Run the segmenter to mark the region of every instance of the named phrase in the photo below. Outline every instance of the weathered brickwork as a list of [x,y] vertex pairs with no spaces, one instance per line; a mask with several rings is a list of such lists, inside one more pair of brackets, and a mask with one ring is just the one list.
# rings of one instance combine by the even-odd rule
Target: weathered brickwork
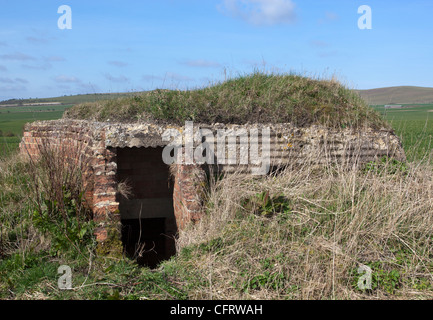
[[92,205],[93,190],[93,186],[91,182],[93,178],[92,163],[92,149],[94,141],[91,129],[87,126],[71,123],[67,125],[57,125],[54,123],[45,122],[43,123],[32,123],[25,126],[23,139],[20,144],[20,149],[22,153],[36,160],[40,155],[43,150],[49,148],[57,151],[59,155],[63,156],[65,161],[72,166],[78,166],[83,165],[83,178],[84,186],[86,191],[85,196],[88,205]]
[[104,132],[96,130],[89,123],[80,121],[46,121],[27,124],[24,129],[24,135],[20,145],[20,152],[37,161],[41,153],[41,148],[51,148],[57,150],[61,150],[60,154],[65,157],[65,162],[72,166],[79,165],[78,161],[83,164],[82,177],[86,204],[93,211],[93,218],[97,223],[95,234],[98,242],[102,245],[108,240],[108,229],[115,228],[120,220],[118,204],[116,200],[116,153],[105,147]]
[[203,214],[202,203],[203,200],[201,196],[205,186],[206,179],[206,175],[204,171],[200,166],[194,165],[176,165],[174,169],[175,183],[174,181],[173,199],[174,211],[178,228],[181,229],[185,227],[190,221],[195,222],[199,220]]
[[[172,197],[175,220],[168,218],[166,222],[167,233],[172,236],[178,229],[186,226],[187,222],[198,220],[201,214],[201,202],[196,193],[197,187],[204,175],[200,171],[199,167],[180,166],[172,179],[173,186],[171,195],[155,185],[161,185],[161,181],[155,180],[155,176],[145,173],[163,170],[161,154],[157,157],[153,154],[151,161],[142,161],[138,158],[128,154],[128,148],[107,147],[104,128],[95,127],[90,123],[83,121],[59,121],[34,122],[25,126],[23,139],[20,144],[21,152],[35,160],[40,156],[41,147],[61,148],[67,151],[63,154],[72,156],[80,153],[86,165],[83,169],[83,184],[85,188],[85,197],[86,203],[92,210],[94,220],[97,224],[95,234],[98,242],[103,246],[105,242],[111,241],[110,234],[114,227],[119,233],[121,229],[117,226],[121,219],[119,208],[119,195],[117,185],[127,177],[131,177],[134,184],[132,189],[140,191],[135,196],[139,198],[151,198]],[[118,169],[118,152],[123,157],[122,168]],[[64,158],[70,165],[77,166],[77,160]],[[143,153],[143,157],[149,156]]]
[[[183,131],[182,127],[147,124],[126,124],[63,120],[30,123],[26,125],[20,146],[21,152],[35,159],[39,156],[41,146],[48,145],[70,151],[65,153],[65,161],[72,165],[84,162],[83,175],[86,203],[92,209],[93,219],[97,222],[96,237],[101,246],[112,241],[112,236],[120,238],[120,219],[130,219],[133,210],[144,205],[156,212],[160,206],[171,205],[175,220],[166,215],[166,229],[169,234],[174,234],[175,230],[185,228],[188,223],[199,220],[203,213],[202,202],[204,188],[206,184],[206,174],[201,166],[194,164],[172,164],[170,170],[172,176],[169,189],[162,188],[160,172],[169,169],[162,161],[162,150],[169,142],[162,139],[163,131],[168,128]],[[309,161],[319,164],[331,161],[335,162],[364,163],[386,155],[404,161],[405,156],[399,140],[393,133],[385,130],[376,131],[369,129],[355,131],[348,129],[338,131],[316,126],[305,128],[297,128],[287,124],[269,125],[271,129],[270,154],[271,166],[284,165]],[[132,182],[135,195],[129,202],[122,202],[122,197],[118,190],[118,184],[128,178]],[[217,131],[223,129],[228,133],[244,128],[264,129],[265,125],[232,126],[215,125],[204,127],[209,129],[217,136]],[[217,167],[227,173],[238,169],[242,166],[225,164]],[[263,139],[260,134],[255,139]],[[151,149],[160,151],[151,153]]]

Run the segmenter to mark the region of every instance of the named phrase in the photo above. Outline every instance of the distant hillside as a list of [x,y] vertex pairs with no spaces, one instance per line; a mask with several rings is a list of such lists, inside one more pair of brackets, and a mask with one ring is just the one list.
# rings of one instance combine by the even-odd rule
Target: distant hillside
[[13,99],[2,101],[0,101],[0,107],[13,106],[33,105],[46,104],[55,104],[53,103],[64,105],[73,105],[86,102],[93,102],[101,100],[108,100],[115,99],[123,97],[133,96],[137,92],[128,92],[126,93],[106,93],[86,94],[65,96],[48,98],[21,99]]
[[[433,103],[433,88],[425,87],[403,86],[396,87],[389,87],[365,90],[354,90],[357,92],[371,105],[398,104],[420,104]],[[13,99],[2,101],[0,101],[0,107],[48,104],[72,105],[103,100],[110,100],[120,98],[130,97],[143,92],[127,92],[125,93],[106,93],[86,94],[65,96],[48,98],[22,99]]]
[[357,90],[361,96],[363,98],[371,105],[396,104],[416,104],[433,103],[433,88],[425,87],[403,86],[396,87],[391,87],[381,88],[366,90]]

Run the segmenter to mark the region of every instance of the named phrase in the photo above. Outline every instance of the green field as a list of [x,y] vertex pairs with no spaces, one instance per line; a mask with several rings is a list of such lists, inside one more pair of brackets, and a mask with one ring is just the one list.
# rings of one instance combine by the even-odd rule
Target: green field
[[11,107],[0,107],[0,129],[2,133],[0,137],[0,157],[2,157],[17,149],[22,136],[23,128],[26,123],[38,120],[49,120],[61,118],[64,111],[72,105],[58,105],[56,106],[33,106]]
[[77,104],[85,102],[92,102],[102,100],[107,100],[116,99],[122,97],[131,96],[137,94],[136,92],[126,92],[124,93],[103,93],[87,94],[73,95],[57,97],[47,98],[13,99],[2,101],[0,101],[0,107],[7,105],[13,105],[31,104],[44,103],[59,103],[63,105],[70,105]]
[[390,122],[396,133],[401,139],[408,158],[410,160],[421,159],[431,152],[433,145],[432,146],[433,128],[433,104],[424,104],[422,105],[403,105],[402,109],[385,109],[383,105],[372,107],[382,114],[384,118]]
[[[433,124],[433,104],[426,104],[422,105],[403,105],[403,109],[391,109],[385,110],[383,105],[373,106],[374,109],[381,113],[383,117],[391,123],[397,135],[401,138],[409,160],[421,159],[432,150]],[[31,106],[9,107],[0,107],[0,129],[4,135],[0,137],[0,157],[4,156],[17,149],[22,135],[23,127],[25,123],[39,120],[49,120],[61,118],[64,111],[72,106],[70,105],[57,105],[55,106]],[[13,137],[6,137],[7,133],[14,133]]]

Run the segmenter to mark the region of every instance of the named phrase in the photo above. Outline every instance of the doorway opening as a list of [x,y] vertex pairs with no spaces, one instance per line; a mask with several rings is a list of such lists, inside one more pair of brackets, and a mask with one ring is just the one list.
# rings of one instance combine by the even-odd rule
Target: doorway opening
[[154,268],[162,261],[168,259],[176,253],[175,244],[175,238],[177,234],[177,228],[173,205],[173,183],[169,168],[162,160],[162,147],[155,148],[118,148],[117,153],[117,181],[128,190],[119,195],[119,206],[122,228],[122,242],[126,255],[136,260],[139,264]]

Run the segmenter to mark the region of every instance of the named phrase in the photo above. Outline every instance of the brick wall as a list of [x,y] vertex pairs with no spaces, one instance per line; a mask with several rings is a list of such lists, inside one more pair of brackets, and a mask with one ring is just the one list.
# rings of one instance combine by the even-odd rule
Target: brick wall
[[93,187],[92,202],[93,219],[97,222],[96,235],[98,241],[101,242],[107,241],[109,237],[109,229],[120,222],[119,204],[117,201],[117,185],[116,174],[117,168],[116,157],[117,159],[116,149],[105,148],[103,143],[101,141],[94,149],[92,162],[93,182],[92,180]]
[[177,225],[179,229],[184,228],[190,221],[195,222],[199,220],[203,214],[202,203],[202,194],[206,179],[205,171],[200,166],[194,165],[176,165],[172,170],[174,173],[175,178],[173,194],[174,213],[176,218]]
[[44,123],[34,123],[25,125],[24,134],[20,146],[21,153],[28,156],[33,160],[37,160],[41,155],[49,150],[51,150],[59,156],[63,157],[65,161],[71,166],[81,166],[83,171],[83,181],[86,192],[85,197],[89,205],[91,205],[93,196],[92,169],[91,167],[92,157],[93,133],[91,132],[90,128],[72,123],[66,126],[60,126],[42,122]]
[[[71,165],[84,164],[83,175],[86,202],[93,211],[94,219],[97,223],[96,236],[99,243],[103,246],[114,238],[120,238],[119,226],[122,214],[135,211],[134,205],[144,205],[155,208],[149,211],[159,212],[157,207],[171,205],[175,219],[169,220],[166,229],[173,233],[178,229],[184,228],[189,222],[199,220],[203,213],[202,207],[203,189],[206,183],[205,171],[199,165],[172,165],[170,170],[173,176],[171,188],[162,188],[167,182],[161,173],[168,170],[166,165],[162,163],[162,149],[168,142],[161,138],[167,127],[153,123],[129,124],[118,124],[68,120],[44,121],[27,124],[20,147],[22,153],[36,159],[40,153],[40,148],[45,144],[63,150],[65,161]],[[303,163],[313,156],[312,162],[343,161],[362,163],[384,156],[389,156],[401,160],[405,159],[404,151],[398,138],[391,131],[367,129],[359,131],[353,131],[349,129],[335,130],[317,126],[305,128],[296,128],[288,124],[271,125],[271,148],[270,153],[272,165],[280,164]],[[118,183],[129,177],[131,179],[136,198],[123,207],[118,190]],[[236,166],[226,165],[222,169],[228,172],[240,169]],[[235,125],[227,129],[232,131],[244,127]],[[214,131],[223,127],[211,126]],[[175,130],[183,131],[180,127]]]
[[98,242],[103,245],[108,239],[110,229],[120,221],[118,204],[116,197],[117,183],[115,177],[117,164],[115,150],[105,148],[104,132],[95,130],[87,122],[77,121],[44,121],[27,124],[24,129],[24,134],[20,146],[20,152],[35,161],[43,154],[44,150],[48,148],[55,151],[62,157],[68,165],[73,166],[82,165],[82,177],[85,195],[84,196],[86,204],[93,212],[93,218],[97,223],[95,234]]
[[84,121],[67,121],[59,120],[37,122],[25,125],[24,136],[20,144],[21,153],[28,155],[32,160],[37,160],[41,153],[42,146],[61,149],[65,155],[64,159],[70,166],[76,166],[79,161],[83,164],[83,184],[85,188],[85,197],[86,203],[92,210],[94,220],[97,224],[95,234],[100,245],[110,241],[110,237],[117,235],[120,239],[121,204],[121,197],[118,192],[118,183],[129,178],[135,192],[133,199],[142,200],[161,199],[156,205],[172,205],[173,218],[166,217],[166,233],[173,236],[179,228],[183,228],[191,221],[197,221],[201,216],[202,212],[201,208],[200,189],[203,185],[205,174],[198,166],[184,165],[175,166],[175,170],[170,170],[174,177],[170,176],[168,166],[162,162],[162,148],[119,148],[106,146],[106,133],[104,128],[94,127],[92,123]]

